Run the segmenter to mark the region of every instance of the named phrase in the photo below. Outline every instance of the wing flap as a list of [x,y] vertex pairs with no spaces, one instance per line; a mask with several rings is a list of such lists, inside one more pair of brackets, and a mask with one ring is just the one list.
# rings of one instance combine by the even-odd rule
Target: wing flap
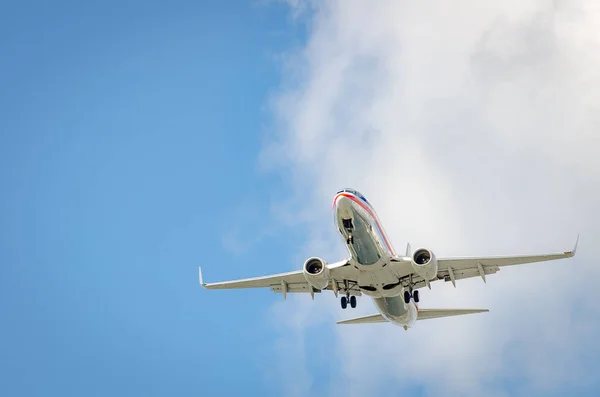
[[355,324],[376,323],[381,323],[388,322],[388,320],[384,318],[381,314],[377,313],[379,314],[370,315],[346,320],[338,321],[337,324]]
[[[453,272],[455,280],[476,277],[480,277],[480,273],[478,267],[470,268],[454,269],[453,267]],[[447,282],[451,281],[451,279],[448,268],[438,271],[438,278],[443,279]],[[484,275],[494,274],[501,269],[497,266],[483,266]]]
[[452,316],[457,316],[462,315],[473,314],[485,312],[489,312],[489,309],[419,309],[418,312],[417,320],[423,320],[437,318]]
[[[290,283],[286,285],[288,293],[309,293],[311,288],[310,288],[308,283],[305,281],[301,283]],[[281,283],[277,284],[270,285],[271,290],[276,293],[282,293],[284,288]],[[347,291],[349,295],[359,296],[363,295],[356,286],[355,288],[351,288]],[[333,290],[331,283],[328,287],[323,290],[320,290],[312,288],[314,293],[320,293],[327,290]],[[344,286],[342,282],[337,282],[338,286],[338,290],[345,293]]]

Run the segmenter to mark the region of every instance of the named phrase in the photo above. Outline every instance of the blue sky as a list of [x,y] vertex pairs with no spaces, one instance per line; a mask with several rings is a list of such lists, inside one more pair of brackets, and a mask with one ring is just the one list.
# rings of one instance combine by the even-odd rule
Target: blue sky
[[[0,2],[0,396],[331,395],[459,395],[474,396],[598,394],[600,293],[598,257],[600,184],[598,149],[600,74],[600,12],[579,0],[554,6],[534,1],[515,4],[501,0],[463,2],[464,8],[439,0],[429,2],[313,1],[240,2]],[[422,307],[487,307],[490,315],[419,323],[409,333],[395,326],[336,327],[335,320],[375,312],[372,302],[361,297],[355,312],[342,311],[333,295],[280,297],[267,290],[205,291],[198,285],[197,266],[202,265],[206,281],[219,281],[298,269],[309,255],[336,261],[346,254],[331,222],[332,193],[347,186],[361,190],[375,206],[397,252],[409,241],[444,256],[525,254],[570,249],[577,233],[582,236],[577,257],[572,261],[510,268],[486,280],[460,280],[456,288],[441,282],[422,292]]]
[[[226,395],[239,394],[251,388],[259,395],[275,395],[280,391],[277,379],[268,379],[274,335],[266,310],[276,296],[269,291],[208,294],[197,285],[197,266],[202,264],[207,277],[216,280],[290,269],[288,253],[294,233],[269,221],[270,201],[285,196],[286,183],[276,174],[261,171],[257,159],[270,122],[266,106],[270,94],[278,83],[280,70],[279,54],[303,41],[301,26],[292,22],[287,9],[281,4],[258,5],[243,1],[224,2],[8,2],[0,4],[0,228],[0,313],[0,394],[5,396],[198,395],[203,388]],[[269,238],[256,238],[261,231]]]

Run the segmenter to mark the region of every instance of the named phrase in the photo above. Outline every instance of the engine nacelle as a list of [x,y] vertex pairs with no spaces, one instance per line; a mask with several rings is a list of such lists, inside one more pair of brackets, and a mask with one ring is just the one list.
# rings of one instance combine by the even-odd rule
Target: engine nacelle
[[330,272],[327,266],[327,262],[317,257],[313,257],[306,260],[303,267],[303,273],[305,278],[310,285],[319,290],[321,290],[327,287],[330,277]]
[[432,251],[424,248],[420,248],[414,252],[411,259],[412,265],[416,273],[422,277],[427,280],[431,280],[437,277],[438,269],[438,263],[436,258]]

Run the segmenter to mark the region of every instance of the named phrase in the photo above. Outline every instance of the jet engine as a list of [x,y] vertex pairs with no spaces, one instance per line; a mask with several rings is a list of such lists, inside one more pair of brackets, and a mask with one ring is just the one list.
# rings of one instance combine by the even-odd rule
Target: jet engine
[[326,288],[328,284],[330,276],[329,268],[327,267],[327,263],[323,260],[317,257],[313,257],[306,260],[303,267],[303,273],[305,278],[310,285],[319,290]]
[[436,258],[432,251],[422,248],[414,252],[411,259],[412,265],[416,273],[422,277],[427,280],[431,280],[437,277],[438,267],[438,263]]

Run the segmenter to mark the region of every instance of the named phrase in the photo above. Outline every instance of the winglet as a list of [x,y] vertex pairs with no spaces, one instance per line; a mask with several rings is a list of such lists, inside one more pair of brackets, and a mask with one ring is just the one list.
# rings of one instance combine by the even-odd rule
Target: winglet
[[412,251],[410,243],[411,242],[407,242],[406,251],[406,257],[410,257],[412,253]]
[[574,247],[572,251],[565,251],[564,254],[570,256],[568,257],[573,257],[576,253],[578,245],[579,239],[579,235],[578,233],[577,238]]
[[199,267],[199,282],[204,288],[206,285],[207,284],[203,282],[203,279],[201,267]]

